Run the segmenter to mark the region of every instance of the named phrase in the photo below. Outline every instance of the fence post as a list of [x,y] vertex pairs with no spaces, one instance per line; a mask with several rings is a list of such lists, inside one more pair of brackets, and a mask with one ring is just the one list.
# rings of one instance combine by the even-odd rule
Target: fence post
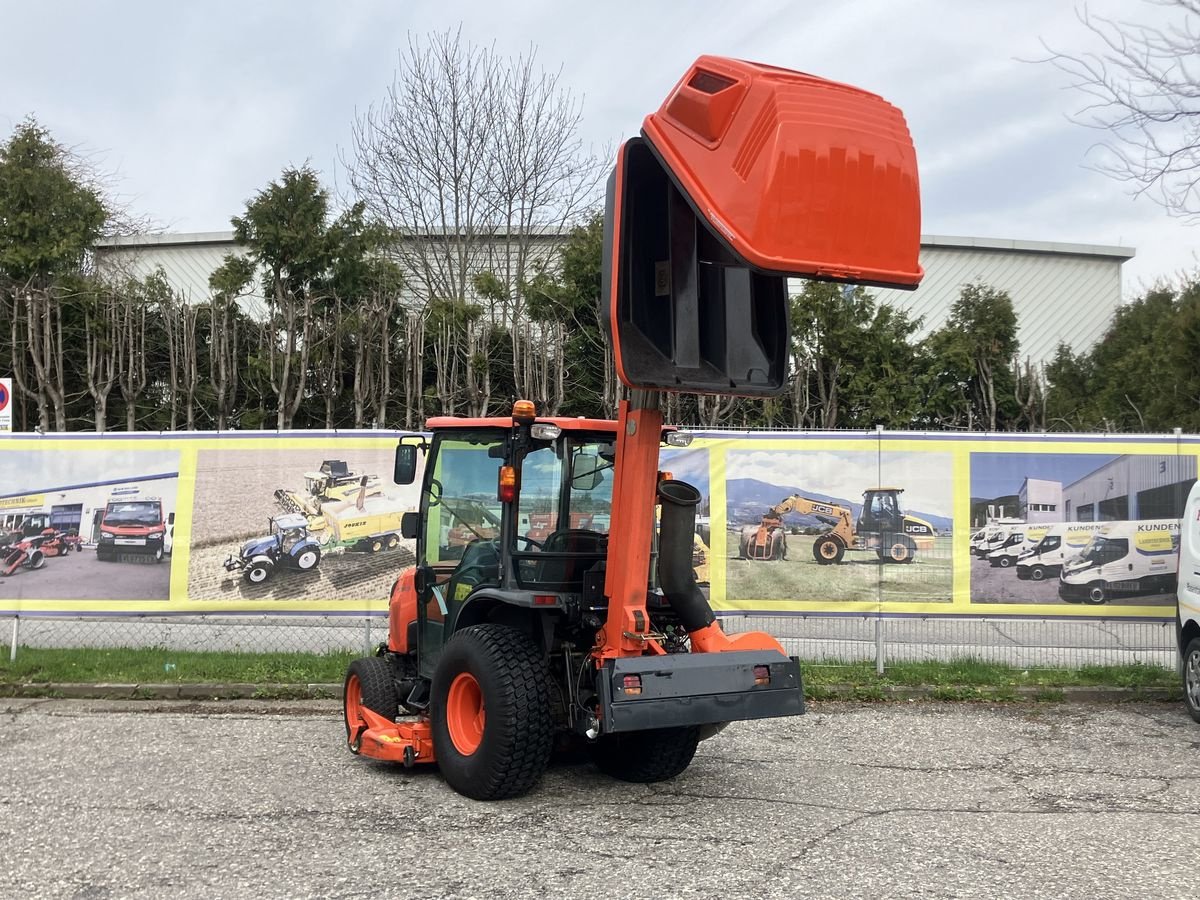
[[369,656],[372,655],[371,642],[372,644],[371,633],[371,618],[368,614],[365,618],[365,655]]
[[14,616],[12,627],[10,651],[10,662],[14,662],[17,656],[17,652],[19,635],[19,616]]
[[876,671],[877,675],[882,676],[885,671],[885,653],[883,617],[877,613],[875,621],[875,655]]

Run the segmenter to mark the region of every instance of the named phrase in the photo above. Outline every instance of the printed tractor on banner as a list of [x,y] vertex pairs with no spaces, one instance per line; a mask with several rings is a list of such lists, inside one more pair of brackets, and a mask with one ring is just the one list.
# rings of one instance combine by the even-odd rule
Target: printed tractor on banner
[[355,500],[364,486],[368,496],[377,495],[382,492],[379,477],[351,471],[344,460],[324,460],[318,472],[304,473],[304,489],[300,491],[279,488],[273,493],[282,510],[303,515],[307,518],[309,531],[318,531],[328,526],[322,509],[328,504],[340,504]]
[[[689,766],[700,741],[736,721],[804,713],[800,666],[774,637],[757,631],[725,635],[694,570],[700,490],[661,471],[661,446],[687,447],[691,439],[663,425],[663,393],[686,392],[755,397],[775,397],[788,389],[788,277],[800,277],[914,289],[921,280],[916,157],[901,112],[873,93],[778,68],[705,55],[694,64],[637,136],[622,145],[607,189],[601,295],[617,376],[630,390],[614,421],[538,415],[533,401],[516,400],[509,415],[489,418],[434,417],[425,423],[430,438],[404,439],[396,451],[393,481],[416,484],[419,454],[425,454],[419,510],[404,516],[403,535],[416,541],[416,564],[400,573],[390,597],[387,639],[372,656],[351,662],[344,682],[343,713],[350,752],[408,765],[436,762],[452,788],[474,799],[493,800],[520,795],[536,785],[556,745],[585,749],[604,773],[628,782],[649,783],[675,778]],[[531,537],[532,513],[554,512],[544,539]]]
[[395,499],[382,494],[370,494],[370,482],[367,476],[361,476],[354,501],[325,502],[320,517],[324,525],[315,538],[311,533],[310,517],[299,513],[290,513],[270,518],[268,535],[244,542],[237,555],[228,555],[223,565],[227,572],[240,571],[244,579],[251,584],[262,584],[278,570],[307,571],[315,569],[323,556],[345,553],[373,553],[395,549],[400,545],[401,523],[406,507]]
[[11,576],[22,568],[33,570],[42,568],[48,558],[65,556],[79,548],[79,539],[77,535],[54,528],[50,523],[49,513],[40,512],[26,516],[19,527],[0,537],[0,576]]
[[841,562],[847,550],[874,550],[880,560],[901,563],[912,563],[918,551],[928,552],[933,549],[936,530],[928,521],[904,513],[900,508],[898,497],[903,488],[881,487],[865,490],[863,504],[856,524],[851,509],[841,505],[813,499],[797,494],[786,497],[764,514],[759,525],[747,525],[742,528],[739,543],[739,558],[754,560],[782,560],[787,558],[787,534],[783,517],[789,513],[810,516],[829,526],[829,530],[817,536],[812,545],[813,556],[819,564],[833,564]]

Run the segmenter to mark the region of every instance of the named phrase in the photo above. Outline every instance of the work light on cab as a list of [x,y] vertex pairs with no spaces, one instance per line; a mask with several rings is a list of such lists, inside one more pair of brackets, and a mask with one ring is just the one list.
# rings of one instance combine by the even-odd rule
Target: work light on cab
[[531,436],[535,439],[548,441],[557,439],[561,434],[561,428],[556,425],[548,423],[536,423],[531,426],[530,431]]
[[531,424],[536,417],[536,407],[532,400],[518,400],[514,402],[512,413],[512,418],[517,422],[521,424]]

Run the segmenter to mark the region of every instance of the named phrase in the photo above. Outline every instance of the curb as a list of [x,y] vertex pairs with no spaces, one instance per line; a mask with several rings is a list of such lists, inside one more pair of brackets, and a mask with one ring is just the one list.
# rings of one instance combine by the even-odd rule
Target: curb
[[[1097,686],[982,686],[960,685],[916,686],[853,684],[808,685],[809,700],[819,701],[978,701],[1075,702],[1079,703],[1174,702],[1182,699],[1181,689],[1162,687],[1133,688]],[[338,683],[16,683],[0,683],[0,697],[141,700],[231,700],[254,699],[311,700],[341,699],[342,685]]]

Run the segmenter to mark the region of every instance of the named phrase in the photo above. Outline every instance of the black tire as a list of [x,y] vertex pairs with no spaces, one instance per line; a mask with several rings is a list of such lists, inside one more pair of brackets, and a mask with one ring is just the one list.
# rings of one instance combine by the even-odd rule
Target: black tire
[[915,553],[915,547],[909,539],[902,536],[890,536],[886,541],[886,548],[884,554],[884,561],[898,563],[912,563]]
[[1186,646],[1183,656],[1182,678],[1184,702],[1188,712],[1196,722],[1200,722],[1200,638],[1192,638]]
[[164,556],[164,551],[162,545],[159,545],[155,550],[153,554],[153,558],[156,563],[162,563]]
[[818,564],[825,565],[840,563],[846,550],[846,545],[838,536],[831,534],[819,536],[813,543],[813,555]]
[[112,562],[115,558],[115,554],[108,553],[98,549],[97,552],[97,560],[101,562]]
[[1002,568],[1007,568],[1013,565],[1013,558],[1009,556],[1001,556],[998,561],[998,565]]
[[400,542],[400,538],[394,534],[390,534],[386,540],[386,546],[388,550],[393,550],[397,548]]
[[45,563],[46,558],[43,552],[39,549],[35,549],[30,552],[29,557],[23,565],[27,568],[33,570],[40,569]]
[[[505,626],[489,624],[468,627],[454,634],[446,644],[433,675],[430,703],[432,734],[436,757],[444,778],[457,792],[477,800],[497,800],[518,796],[530,790],[540,778],[549,762],[553,741],[553,728],[550,711],[549,671],[542,652],[525,633]],[[451,734],[448,705],[451,687],[461,675],[476,683],[482,705],[482,730],[476,747],[466,752],[460,750]]]
[[593,758],[600,771],[619,780],[635,783],[654,783],[674,778],[686,770],[693,758],[699,741],[700,729],[696,727],[683,727],[630,732],[601,737],[593,746]]
[[1031,568],[1029,575],[1030,579],[1036,581],[1040,581],[1044,580],[1046,576],[1046,572],[1044,567],[1040,565],[1036,565]]
[[245,581],[251,584],[263,584],[270,578],[273,572],[274,566],[270,561],[265,560],[255,560],[244,569],[242,576]]
[[1100,605],[1105,603],[1109,598],[1109,592],[1104,582],[1100,581],[1091,582],[1087,587],[1087,593],[1084,598],[1085,603],[1092,605]]
[[352,753],[359,753],[358,738],[363,723],[355,715],[352,723],[352,710],[359,704],[392,722],[397,718],[399,711],[399,701],[390,665],[385,659],[378,657],[367,657],[353,660],[348,668],[343,687],[343,717],[347,735],[347,742]]
[[305,549],[295,557],[295,562],[296,568],[300,571],[310,571],[318,567],[321,557],[321,552],[319,547],[312,547]]

